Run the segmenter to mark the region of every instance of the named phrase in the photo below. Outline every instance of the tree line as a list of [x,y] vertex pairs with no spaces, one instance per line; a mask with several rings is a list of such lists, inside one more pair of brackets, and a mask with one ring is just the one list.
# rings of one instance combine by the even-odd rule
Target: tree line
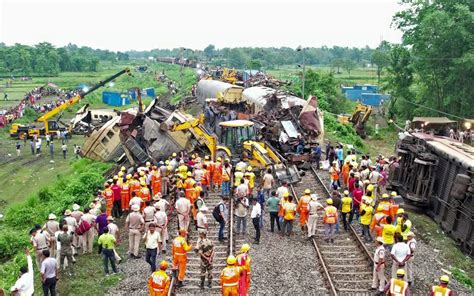
[[70,71],[74,72],[97,71],[98,69],[99,61],[128,60],[128,55],[124,53],[98,49],[93,49],[89,47],[79,47],[76,45],[70,44],[64,47],[55,47],[46,41],[33,46],[29,46],[20,44],[16,44],[7,47],[4,43],[0,43],[0,76],[18,76],[39,75],[56,76],[59,72]]
[[410,119],[414,116],[447,116],[443,112],[453,119],[466,118],[474,118],[474,2],[469,0],[447,0],[417,1],[403,0],[406,9],[396,14],[393,19],[393,25],[403,32],[402,44],[390,44],[384,41],[376,50],[378,57],[389,73],[383,82],[383,86],[391,95],[389,115],[393,117],[397,115]]

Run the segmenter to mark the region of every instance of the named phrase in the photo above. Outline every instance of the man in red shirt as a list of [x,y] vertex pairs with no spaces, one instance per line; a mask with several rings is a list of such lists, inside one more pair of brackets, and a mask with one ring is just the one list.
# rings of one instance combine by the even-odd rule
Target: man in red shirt
[[359,211],[359,207],[362,200],[363,192],[363,191],[360,187],[358,182],[357,182],[355,183],[354,184],[354,189],[352,193],[352,209],[349,218],[349,224],[351,224],[353,219],[354,213],[356,216],[356,220],[358,220],[360,215]]
[[115,218],[120,218],[122,214],[121,205],[121,187],[117,184],[118,178],[116,180],[114,177],[113,186],[112,184],[111,189],[113,192],[113,203],[112,216]]

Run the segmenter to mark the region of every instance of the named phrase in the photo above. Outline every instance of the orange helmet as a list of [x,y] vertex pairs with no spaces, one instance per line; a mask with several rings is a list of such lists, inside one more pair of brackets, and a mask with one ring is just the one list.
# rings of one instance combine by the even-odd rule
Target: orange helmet
[[188,234],[186,233],[188,233],[186,229],[180,229],[179,231],[179,235],[184,236]]
[[160,262],[160,266],[159,264],[161,270],[165,270],[167,269],[169,265],[167,261],[164,260]]

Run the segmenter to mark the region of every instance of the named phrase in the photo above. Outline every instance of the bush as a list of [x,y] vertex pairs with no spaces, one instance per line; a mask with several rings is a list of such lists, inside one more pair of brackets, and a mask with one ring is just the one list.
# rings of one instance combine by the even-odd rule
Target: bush
[[349,124],[345,125],[338,122],[336,116],[326,113],[324,115],[324,120],[325,132],[328,134],[333,134],[337,141],[347,144],[353,145],[359,149],[365,149],[365,146],[361,138],[357,134],[353,126]]

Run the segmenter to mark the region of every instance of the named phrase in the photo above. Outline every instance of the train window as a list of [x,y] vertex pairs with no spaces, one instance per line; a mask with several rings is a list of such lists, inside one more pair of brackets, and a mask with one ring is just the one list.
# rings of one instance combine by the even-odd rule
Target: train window
[[114,136],[114,132],[111,130],[107,132],[107,137],[112,138]]
[[97,119],[98,117],[97,113],[96,115],[95,113],[94,118]]
[[109,141],[110,140],[106,137],[103,137],[101,141],[102,144],[106,145]]

